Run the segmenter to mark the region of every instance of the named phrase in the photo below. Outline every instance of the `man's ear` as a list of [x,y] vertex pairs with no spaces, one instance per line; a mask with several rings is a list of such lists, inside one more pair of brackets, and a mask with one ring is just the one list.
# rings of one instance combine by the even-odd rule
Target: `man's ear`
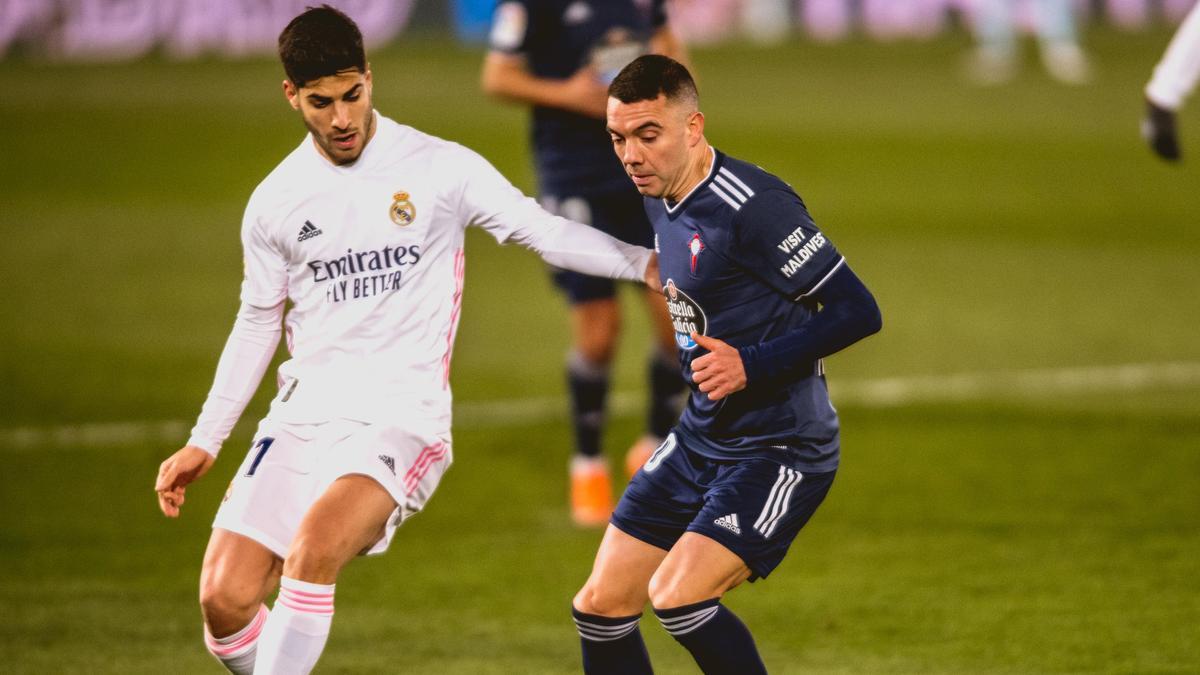
[[293,109],[298,110],[300,109],[300,102],[298,89],[290,79],[285,79],[282,83],[283,92],[286,98]]
[[704,135],[705,118],[702,112],[697,111],[689,115],[687,122],[688,145],[693,146],[700,142]]

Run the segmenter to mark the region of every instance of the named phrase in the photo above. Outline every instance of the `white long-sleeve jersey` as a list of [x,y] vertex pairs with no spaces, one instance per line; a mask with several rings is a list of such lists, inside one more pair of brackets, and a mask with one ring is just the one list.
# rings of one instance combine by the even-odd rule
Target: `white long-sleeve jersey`
[[242,224],[245,271],[238,318],[218,365],[216,378],[188,442],[216,454],[255,391],[277,345],[286,301],[292,302],[283,322],[290,358],[279,367],[279,390],[271,405],[270,418],[285,422],[312,423],[342,418],[371,422],[421,420],[449,429],[451,398],[449,383],[450,362],[463,293],[465,228],[481,226],[502,243],[517,242],[539,253],[548,263],[592,275],[640,281],[652,252],[619,241],[589,227],[548,214],[503,178],[487,161],[469,149],[398,124],[376,113],[377,130],[355,163],[337,167],[321,155],[309,136],[253,191]]
[[1156,104],[1171,110],[1178,110],[1195,87],[1200,76],[1200,4],[1196,4],[1177,30],[1166,50],[1154,70],[1152,77],[1145,90],[1147,97]]

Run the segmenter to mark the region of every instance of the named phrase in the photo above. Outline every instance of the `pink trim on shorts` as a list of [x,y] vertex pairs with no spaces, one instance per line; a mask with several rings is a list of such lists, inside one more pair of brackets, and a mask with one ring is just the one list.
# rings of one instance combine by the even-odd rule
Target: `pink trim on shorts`
[[413,465],[405,475],[404,479],[406,495],[410,495],[417,487],[422,479],[434,463],[444,458],[449,451],[443,442],[422,449]]

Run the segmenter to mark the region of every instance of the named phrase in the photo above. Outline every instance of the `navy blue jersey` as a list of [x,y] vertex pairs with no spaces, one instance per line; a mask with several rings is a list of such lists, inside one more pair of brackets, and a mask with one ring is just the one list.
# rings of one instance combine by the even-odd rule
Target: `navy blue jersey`
[[817,228],[799,196],[785,182],[759,168],[714,151],[713,165],[707,177],[676,205],[648,197],[644,204],[655,231],[661,276],[678,342],[683,376],[693,389],[677,429],[694,451],[717,460],[763,455],[807,471],[832,471],[838,464],[839,436],[837,415],[831,404],[819,361],[803,368],[807,374],[784,382],[752,382],[747,388],[719,401],[710,401],[692,380],[691,360],[707,353],[689,337],[691,330],[738,347],[764,342],[800,327],[817,312],[817,304],[806,297],[845,262],[834,246]]
[[[662,0],[503,0],[497,7],[490,43],[493,50],[524,56],[530,73],[540,78],[567,79],[587,64],[594,65],[603,79],[610,81],[629,62],[647,51],[650,38],[666,21]],[[603,120],[555,108],[533,106],[532,139],[541,193],[556,195],[593,195],[631,189],[629,180],[615,154]]]

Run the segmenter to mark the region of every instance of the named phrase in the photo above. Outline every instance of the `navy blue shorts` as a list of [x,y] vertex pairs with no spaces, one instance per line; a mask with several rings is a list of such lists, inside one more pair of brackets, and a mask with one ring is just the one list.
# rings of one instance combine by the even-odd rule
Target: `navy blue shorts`
[[[551,213],[592,226],[625,242],[649,248],[653,247],[654,234],[644,210],[643,197],[632,188],[618,192],[588,197],[573,196],[541,195],[540,200],[543,207]],[[567,296],[572,305],[595,300],[615,298],[616,286],[612,279],[591,276],[555,268],[553,272],[554,282]]]
[[836,472],[804,473],[767,458],[751,458],[735,461],[714,460],[687,449],[673,432],[631,480],[611,519],[612,524],[627,534],[659,548],[669,550],[685,531],[697,532],[717,541],[740,557],[751,570],[751,581],[768,575],[783,559],[792,542],[827,495]]

